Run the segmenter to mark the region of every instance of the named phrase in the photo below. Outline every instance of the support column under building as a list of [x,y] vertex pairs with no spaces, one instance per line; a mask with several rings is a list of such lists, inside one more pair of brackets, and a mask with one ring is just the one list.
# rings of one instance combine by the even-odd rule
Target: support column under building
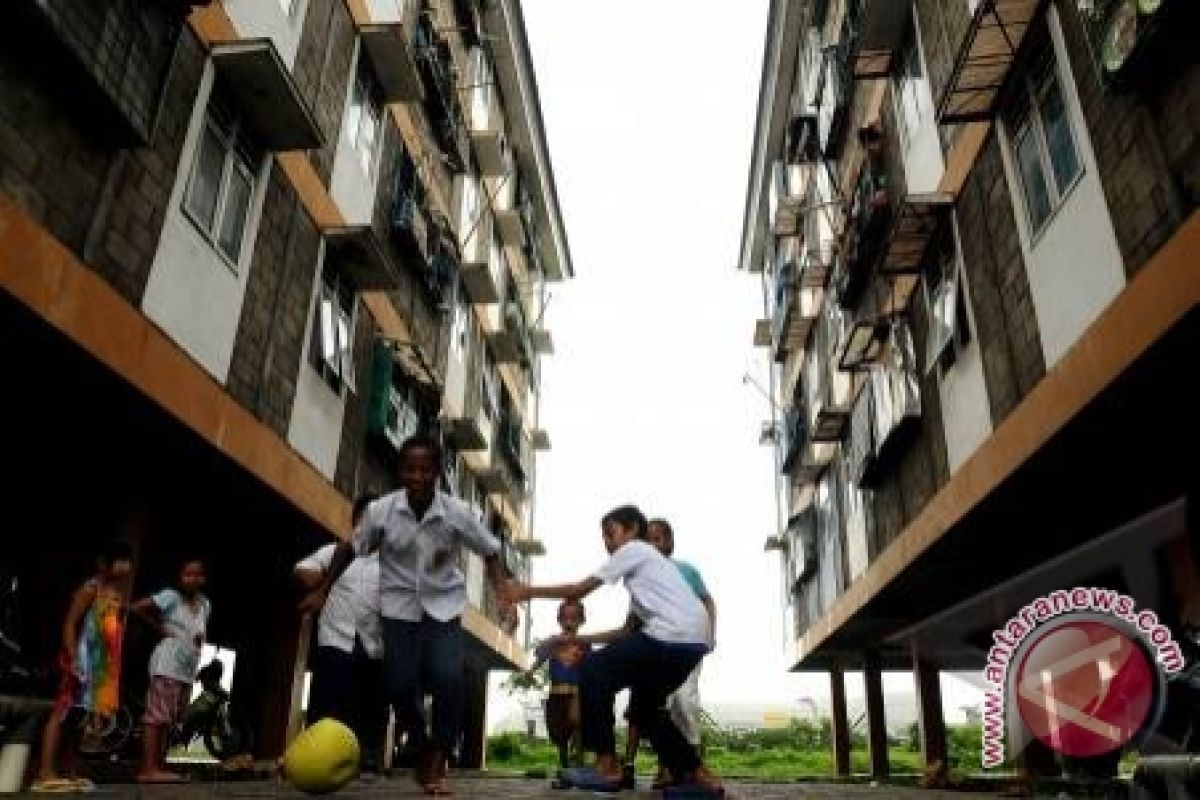
[[918,722],[920,742],[923,764],[926,769],[940,767],[943,771],[948,765],[947,741],[940,687],[940,674],[938,668],[923,657],[914,641],[912,647],[913,669],[917,699]]
[[486,736],[487,722],[486,717],[489,673],[487,669],[475,664],[469,664],[466,669],[463,688],[465,696],[462,736],[458,767],[466,769],[483,769],[486,752]]
[[850,775],[850,755],[851,743],[846,700],[844,672],[839,668],[830,669],[831,705],[831,740],[836,776],[846,776]]
[[882,678],[881,662],[878,652],[870,651],[865,654],[863,673],[864,677],[871,775],[876,778],[885,778],[889,776],[890,770],[888,755],[888,746]]

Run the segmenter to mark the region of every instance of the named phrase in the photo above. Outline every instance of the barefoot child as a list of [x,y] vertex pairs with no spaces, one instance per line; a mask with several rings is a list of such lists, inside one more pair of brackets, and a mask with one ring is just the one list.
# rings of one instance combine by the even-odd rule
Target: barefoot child
[[167,734],[172,727],[182,722],[190,700],[192,686],[197,673],[211,607],[207,598],[201,593],[206,581],[204,564],[200,559],[190,558],[181,562],[177,589],[166,589],[134,603],[131,610],[158,623],[163,636],[152,653],[149,665],[150,680],[142,722],[144,726],[142,763],[135,779],[143,783],[181,782],[185,776],[164,769]]
[[[40,768],[30,791],[40,793],[84,792],[95,788],[90,781],[75,776],[79,731],[89,719],[111,717],[119,707],[119,678],[124,621],[122,611],[132,567],[131,552],[127,544],[116,542],[105,547],[97,558],[95,574],[78,588],[73,596],[62,629],[63,650],[58,660],[63,680],[54,709],[47,721],[42,738]],[[62,777],[56,768],[55,759],[61,755],[68,777]]]
[[581,664],[591,650],[590,646],[579,642],[575,637],[586,619],[583,605],[578,599],[568,599],[561,603],[558,610],[558,620],[562,633],[539,645],[536,652],[537,659],[529,672],[536,671],[544,662],[549,661],[550,692],[545,704],[545,714],[548,735],[558,749],[560,768],[569,768],[571,754],[579,745],[580,723],[579,677]]
[[584,747],[597,755],[594,768],[565,770],[562,777],[576,788],[598,791],[616,791],[621,788],[622,773],[617,759],[614,729],[614,701],[619,690],[630,689],[630,718],[651,741],[660,761],[692,796],[722,796],[721,781],[704,767],[696,750],[682,735],[664,708],[668,695],[680,687],[709,650],[709,626],[706,611],[675,566],[644,540],[647,520],[635,506],[622,506],[606,514],[601,523],[604,545],[612,557],[591,576],[576,583],[534,588],[510,580],[503,589],[504,599],[513,603],[535,598],[569,598],[586,596],[604,583],[623,581],[630,595],[632,613],[641,623],[640,630],[630,631],[631,626],[603,634],[575,637],[582,642],[607,642],[608,646],[590,655],[581,668],[582,739]]

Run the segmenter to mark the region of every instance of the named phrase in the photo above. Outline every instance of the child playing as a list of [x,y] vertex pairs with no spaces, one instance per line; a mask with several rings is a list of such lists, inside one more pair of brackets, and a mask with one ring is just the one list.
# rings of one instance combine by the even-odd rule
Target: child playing
[[[42,739],[39,771],[30,791],[41,793],[85,792],[95,788],[91,781],[74,776],[81,728],[91,719],[109,717],[117,711],[119,704],[119,677],[124,624],[122,610],[132,568],[131,549],[121,541],[104,547],[96,561],[96,573],[74,592],[62,629],[63,649],[59,658],[62,680],[55,707],[46,723]],[[54,765],[60,749],[67,776],[63,778]]]
[[166,589],[134,603],[131,608],[135,613],[157,620],[163,636],[151,655],[149,666],[150,680],[142,722],[144,726],[142,763],[135,779],[141,783],[171,783],[184,781],[186,777],[164,769],[166,731],[181,722],[189,704],[192,686],[197,672],[211,606],[207,598],[201,593],[206,581],[204,563],[198,558],[188,558],[181,563],[177,589]]
[[556,637],[540,645],[536,652],[537,659],[529,672],[536,671],[544,662],[549,661],[550,692],[545,705],[546,724],[550,739],[558,749],[560,767],[566,770],[570,765],[570,754],[578,749],[580,728],[579,674],[581,664],[591,650],[590,645],[579,642],[575,637],[585,620],[583,603],[577,599],[566,599],[559,605],[558,620],[565,642]]
[[[715,604],[698,570],[688,562],[673,558],[675,542],[673,528],[667,520],[659,518],[648,521],[646,540],[677,567],[691,589],[704,605],[709,621],[709,643],[711,647],[715,639],[716,609]],[[673,721],[690,744],[699,749],[701,744],[702,724],[701,716],[702,712],[699,695],[699,676],[702,664],[698,664],[681,687],[670,695],[667,702],[667,707]],[[634,764],[639,745],[639,733],[635,723],[629,725],[624,776],[626,785],[631,784]],[[664,766],[660,765],[658,776],[652,788],[659,789],[672,783],[672,777]]]
[[704,767],[695,748],[682,735],[663,707],[669,694],[680,687],[709,650],[709,623],[705,609],[674,565],[644,540],[647,520],[635,506],[622,506],[605,515],[601,523],[604,543],[612,558],[590,576],[576,583],[535,588],[511,580],[502,587],[503,599],[513,603],[536,598],[582,598],[604,584],[622,580],[630,594],[632,615],[642,624],[636,631],[628,624],[620,630],[589,636],[555,637],[561,641],[609,644],[589,656],[581,666],[580,685],[583,747],[597,754],[594,769],[565,769],[562,779],[578,789],[613,792],[622,788],[622,773],[617,760],[614,727],[614,701],[619,690],[630,689],[630,718],[652,743],[661,761],[689,796],[723,796],[721,781]]

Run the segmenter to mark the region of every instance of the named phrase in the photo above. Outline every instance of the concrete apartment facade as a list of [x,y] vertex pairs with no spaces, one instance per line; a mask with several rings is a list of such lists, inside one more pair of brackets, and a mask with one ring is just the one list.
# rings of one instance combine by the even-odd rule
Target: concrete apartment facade
[[775,412],[763,435],[776,448],[782,516],[766,547],[779,554],[795,645],[794,668],[831,673],[838,771],[849,771],[843,671],[865,671],[873,773],[887,774],[881,670],[913,671],[927,764],[946,760],[938,671],[983,669],[995,629],[1044,590],[1099,585],[1128,592],[1180,636],[1199,623],[1197,429],[1181,373],[1200,345],[1200,115],[1200,69],[1186,31],[1195,19],[1189,4],[1051,0],[778,0],[771,2],[739,266],[762,282],[765,312],[754,328],[754,344],[770,351]]
[[[297,728],[311,625],[296,614],[292,564],[323,541],[349,535],[349,506],[356,494],[394,488],[399,442],[417,430],[435,431],[446,445],[445,486],[472,503],[502,541],[509,570],[524,576],[540,546],[532,534],[537,451],[550,445],[539,423],[539,361],[553,346],[542,320],[547,284],[573,275],[518,0],[119,0],[103,3],[21,0],[10,8],[0,55],[0,330],[17,357],[0,402],[12,477],[4,560],[22,581],[24,643],[31,661],[52,662],[69,592],[87,575],[94,543],[119,534],[135,545],[137,594],[169,584],[179,555],[198,552],[210,564],[211,643],[237,652],[232,701],[253,721],[258,755],[277,755]],[[488,670],[522,668],[528,619],[499,613],[478,557],[462,554],[471,605],[463,620],[470,642],[470,713],[459,762],[480,765]],[[130,623],[125,682],[131,698],[144,683],[145,632]]]

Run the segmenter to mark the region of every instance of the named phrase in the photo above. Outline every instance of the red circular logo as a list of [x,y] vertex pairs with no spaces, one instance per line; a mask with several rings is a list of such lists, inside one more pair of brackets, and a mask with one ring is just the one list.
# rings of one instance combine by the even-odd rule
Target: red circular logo
[[1042,630],[1023,657],[1013,683],[1020,715],[1031,732],[1046,745],[1069,756],[1082,757],[1102,755],[1124,745],[1142,728],[1155,698],[1156,672],[1142,648],[1124,632],[1113,625],[1090,619],[1067,619]]

